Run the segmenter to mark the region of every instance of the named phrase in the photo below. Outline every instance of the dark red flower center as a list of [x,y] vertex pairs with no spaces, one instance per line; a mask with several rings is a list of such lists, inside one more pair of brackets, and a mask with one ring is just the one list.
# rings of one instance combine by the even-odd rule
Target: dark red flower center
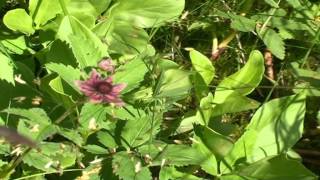
[[112,90],[112,84],[111,84],[107,82],[101,82],[97,84],[95,89],[102,94],[107,94],[111,92]]

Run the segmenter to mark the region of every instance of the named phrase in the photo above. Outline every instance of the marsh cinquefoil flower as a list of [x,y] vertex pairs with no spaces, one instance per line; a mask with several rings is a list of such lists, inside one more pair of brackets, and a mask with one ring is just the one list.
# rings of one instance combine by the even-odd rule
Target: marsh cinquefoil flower
[[117,106],[122,106],[125,104],[124,103],[119,96],[120,96],[120,92],[126,87],[126,84],[120,83],[122,84],[113,84],[113,81],[112,76],[104,78],[94,69],[91,73],[90,78],[84,81],[76,81],[76,83],[79,87],[80,91],[89,98],[91,102],[96,103],[111,103],[116,105]]
[[110,58],[106,58],[106,59],[101,60],[98,65],[99,68],[105,71],[113,73],[114,71],[115,66]]

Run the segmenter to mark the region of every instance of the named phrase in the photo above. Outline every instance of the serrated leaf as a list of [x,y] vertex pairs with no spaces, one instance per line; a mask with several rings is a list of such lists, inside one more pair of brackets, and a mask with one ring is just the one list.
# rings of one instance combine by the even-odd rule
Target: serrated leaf
[[81,110],[79,122],[81,126],[85,129],[89,131],[95,130],[96,128],[100,128],[105,127],[106,122],[108,125],[107,118],[107,109],[101,104],[85,103]]
[[133,155],[126,152],[119,152],[113,156],[112,164],[113,170],[113,172],[117,175],[122,179],[129,180],[151,180],[152,178],[151,173],[148,168],[149,167],[142,167],[140,160],[136,157],[133,156]]
[[23,162],[40,170],[47,172],[55,172],[60,169],[61,170],[71,166],[75,164],[77,153],[75,148],[69,145],[60,143],[52,143],[46,142],[41,144],[39,148],[42,150],[39,152],[36,150],[32,150],[24,156],[23,161]]
[[264,43],[267,47],[272,53],[274,55],[278,58],[282,60],[284,59],[285,55],[285,49],[284,42],[281,36],[275,31],[273,29],[267,28],[261,31],[262,30],[258,28],[257,31],[260,39],[262,39]]
[[80,147],[84,142],[83,138],[82,137],[79,133],[78,131],[71,129],[70,129],[59,127],[56,126],[57,132],[59,134],[67,139],[71,141]]
[[97,145],[92,145],[88,144],[90,145],[83,146],[84,149],[93,154],[99,154],[104,155],[108,153],[108,150],[104,148]]
[[115,140],[115,136],[114,138],[110,133],[104,131],[100,131],[97,133],[97,137],[100,143],[104,145],[105,147],[112,148],[117,148],[118,146]]
[[[134,59],[124,65],[119,67],[117,72],[114,75],[114,79],[115,83],[124,83],[127,85],[125,89],[121,92],[124,93],[129,92],[135,88],[139,86],[140,82],[144,80],[144,77],[145,75],[148,71],[148,69],[146,65],[143,60],[137,58],[135,59]],[[138,68],[138,72],[137,70]]]
[[[122,130],[121,135],[126,141],[128,143],[129,147],[136,147],[146,142],[158,132],[160,128],[160,121],[155,121],[150,118],[152,117],[145,116],[144,117],[138,118],[132,120],[128,120]],[[127,143],[123,143],[124,146],[127,146]]]
[[232,22],[231,23],[231,28],[232,28],[239,31],[245,32],[249,32],[254,31],[254,30],[256,26],[256,22],[254,20],[247,18],[243,16],[237,15],[231,15]]
[[110,13],[110,18],[114,19],[115,21],[119,21],[130,22],[134,25],[143,28],[157,27],[161,25],[166,22],[170,22],[178,18],[178,17],[184,8],[185,0],[177,0],[173,1],[169,0],[156,1],[152,0],[146,0],[142,1],[138,0],[132,0],[128,1],[124,0],[119,0],[117,4],[113,7]]
[[5,112],[19,116],[23,117],[35,122],[40,123],[46,124],[50,124],[51,122],[50,118],[49,118],[44,110],[39,108],[24,109],[14,108],[9,108],[4,110],[4,112]]
[[79,69],[76,69],[70,66],[66,66],[62,64],[52,63],[48,63],[47,65],[46,63],[46,68],[54,72],[55,72],[65,81],[72,87],[76,90],[78,91],[79,88],[76,86],[75,81],[80,79],[80,73],[81,73]]
[[1,40],[2,44],[6,47],[8,52],[14,54],[23,55],[23,54],[28,52],[28,48],[26,42],[26,38],[24,36],[20,36],[15,38],[9,39],[7,39]]
[[4,80],[14,85],[15,83],[14,79],[14,75],[13,64],[11,63],[11,59],[10,59],[6,56],[0,52],[0,80]]
[[208,158],[208,157],[199,158],[199,154],[198,150],[194,148],[187,145],[166,144],[162,142],[157,141],[152,144],[147,144],[141,147],[139,147],[139,152],[144,155],[148,155],[151,157],[152,161],[152,166],[174,165],[176,166],[197,165],[201,164],[206,159]]
[[[10,29],[14,31],[19,31],[25,34],[30,35],[34,33],[35,31],[32,24],[33,22],[32,18],[28,15],[26,11],[23,9],[17,8],[19,9],[14,9],[9,11],[4,15],[3,20],[4,24]],[[21,23],[22,22],[24,23]]]
[[78,20],[71,16],[66,16],[62,21],[57,35],[61,40],[66,41],[70,45],[73,52],[79,64],[80,68],[84,68],[90,66],[97,66],[97,64],[103,57],[108,56],[107,52],[107,48],[95,34]]
[[199,73],[208,86],[214,77],[215,73],[215,69],[210,60],[205,56],[199,52],[195,50],[191,49],[189,55],[190,56],[193,68]]
[[19,119],[17,130],[19,133],[23,135],[36,142],[40,142],[53,135],[57,133],[57,130],[55,126],[51,124],[43,123],[39,123],[32,121],[23,119]]

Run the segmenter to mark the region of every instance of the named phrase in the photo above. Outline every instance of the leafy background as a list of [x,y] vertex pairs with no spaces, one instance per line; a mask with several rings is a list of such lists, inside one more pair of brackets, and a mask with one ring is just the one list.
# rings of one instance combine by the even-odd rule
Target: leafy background
[[[0,106],[0,135],[5,138],[0,144],[0,179],[115,179],[134,180],[156,179],[164,180],[175,179],[213,179],[230,180],[317,179],[319,174],[320,156],[320,106],[319,102],[320,90],[319,46],[320,40],[320,1],[294,0],[233,0],[229,1],[217,0],[73,0],[1,0],[0,49],[0,87],[1,91]],[[120,108],[105,104],[94,104],[86,101],[74,81],[87,79],[90,73],[104,57],[111,57],[116,68],[113,76],[115,83],[126,83],[127,87],[121,93],[126,105]]]

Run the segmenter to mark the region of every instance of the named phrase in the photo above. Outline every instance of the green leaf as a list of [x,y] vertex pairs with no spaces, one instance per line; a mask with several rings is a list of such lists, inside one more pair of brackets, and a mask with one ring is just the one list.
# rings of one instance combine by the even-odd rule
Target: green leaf
[[[60,6],[59,0],[52,0],[48,1],[44,0],[30,0],[29,3],[29,8],[30,14],[35,23],[37,27],[38,28],[43,25],[44,25],[50,20],[56,17],[57,14],[62,12],[62,10]],[[62,0],[65,1],[67,4],[68,0],[67,0]]]
[[208,127],[199,125],[195,125],[195,126],[194,130],[196,134],[206,146],[215,156],[218,161],[221,161],[224,157],[230,153],[233,148],[234,144],[233,143],[229,138],[218,133]]
[[274,0],[264,0],[266,3],[275,8],[279,8],[278,2],[277,4]]
[[227,96],[226,99],[224,99],[223,103],[219,104],[215,104],[214,100],[213,102],[212,100],[211,105],[213,105],[211,116],[214,117],[215,117],[228,113],[233,113],[250,110],[251,109],[255,109],[259,107],[260,103],[252,99],[246,97],[239,94],[235,91],[234,91],[231,93],[227,92],[226,95]]
[[120,177],[120,179],[131,180],[151,180],[152,178],[151,173],[148,168],[149,167],[143,167],[139,159],[138,158],[133,156],[133,155],[126,152],[117,152],[113,157],[112,163],[113,171],[114,173]]
[[77,150],[73,147],[69,145],[61,143],[53,143],[45,142],[41,144],[40,143],[39,147],[42,151],[32,150],[24,156],[23,161],[23,162],[40,170],[47,172],[55,172],[60,169],[61,170],[62,170],[75,164],[76,159],[77,155]]
[[157,27],[161,25],[166,22],[170,22],[178,18],[178,17],[184,8],[185,0],[174,0],[176,1],[168,0],[157,1],[151,0],[143,0],[145,1],[137,0],[129,0],[131,1],[123,0],[118,0],[118,2],[115,6],[111,8],[110,16],[114,21],[118,21],[131,22],[132,25],[144,28]]
[[82,147],[84,148],[84,149],[93,154],[99,154],[104,155],[108,153],[108,150],[104,148],[97,145],[87,145]]
[[275,31],[273,29],[267,28],[261,31],[258,27],[257,31],[260,39],[262,39],[264,43],[267,47],[272,53],[274,55],[278,58],[282,60],[284,59],[285,55],[285,49],[284,42],[280,35]]
[[195,50],[191,49],[189,55],[190,56],[193,67],[201,76],[208,86],[214,77],[215,73],[215,69],[210,60],[205,56],[199,52]]
[[[105,38],[109,47],[110,52],[113,53],[131,55],[136,55],[140,54],[144,51],[146,51],[148,43],[149,43],[149,36],[147,32],[141,28],[135,27],[126,22],[120,22],[114,21],[111,26],[111,29],[109,29],[107,34]],[[106,23],[110,23],[109,19],[104,22]]]
[[153,141],[154,143],[150,145],[151,144],[147,144],[141,147],[139,147],[139,152],[144,155],[148,155],[151,157],[152,161],[152,166],[157,166],[172,165],[179,166],[194,165],[198,165],[205,161],[209,157],[203,157],[203,159],[199,157],[199,153],[198,150],[192,147],[186,145],[166,144],[160,141]]
[[[124,65],[119,67],[117,72],[114,75],[114,79],[115,83],[124,83],[127,85],[125,89],[121,92],[124,93],[129,92],[135,88],[139,86],[140,82],[144,80],[144,77],[145,75],[148,71],[148,69],[146,65],[143,60],[137,58],[135,59],[134,59]],[[137,70],[138,68],[138,72]]]
[[62,21],[57,35],[61,40],[65,41],[70,45],[73,52],[79,64],[80,68],[84,68],[90,66],[96,67],[98,62],[104,57],[109,55],[107,53],[107,48],[95,34],[78,20],[71,16],[66,16]]
[[112,148],[117,148],[118,146],[116,142],[114,137],[109,133],[104,131],[100,131],[97,133],[97,137],[100,143],[104,145],[105,147]]
[[248,166],[242,168],[238,170],[237,174],[241,175],[243,177],[248,177],[256,179],[271,180],[279,179],[302,180],[316,180],[317,176],[309,170],[304,167],[303,164],[296,160],[289,159],[288,157],[285,157],[285,155],[280,155],[282,156],[270,157],[266,158],[252,164]]
[[76,69],[70,66],[66,66],[62,64],[52,63],[48,63],[47,65],[46,63],[46,68],[54,72],[55,72],[65,81],[72,87],[74,88],[74,90],[78,91],[79,88],[76,86],[75,81],[80,79],[80,73],[81,73],[79,69]]
[[262,55],[259,51],[255,50],[251,52],[248,60],[244,67],[243,67],[237,72],[223,79],[223,81],[219,83],[215,93],[215,100],[213,100],[217,103],[223,102],[223,99],[227,97],[227,96],[223,95],[229,90],[233,90],[242,95],[247,95],[251,93],[259,84],[263,77],[265,68],[264,65],[264,59]]
[[200,165],[203,170],[209,174],[216,176],[218,173],[218,167],[217,160],[215,156],[202,141],[198,136],[193,136],[194,140],[192,146],[198,153],[198,159],[200,159]]
[[90,131],[95,130],[98,128],[101,128],[106,126],[107,123],[108,125],[107,118],[107,111],[105,107],[101,104],[85,103],[81,110],[79,122],[81,126],[85,129]]
[[27,13],[24,9],[17,8],[19,9],[14,9],[9,11],[4,15],[3,20],[4,24],[10,29],[14,31],[19,31],[25,34],[30,35],[34,33],[35,31],[32,24],[33,23],[32,19]]
[[181,172],[177,170],[176,169],[175,167],[171,166],[170,167],[164,166],[166,167],[162,167],[160,171],[159,180],[182,180],[186,179],[191,180],[201,180],[201,178],[195,176],[190,174]]
[[128,143],[129,147],[136,147],[146,142],[158,132],[160,128],[160,121],[156,121],[151,119],[151,117],[146,116],[144,117],[138,118],[131,120],[126,121],[126,123],[122,131],[121,135],[123,139],[127,142],[122,144],[124,145],[128,145],[125,143]]
[[8,52],[14,54],[23,55],[23,54],[28,52],[28,48],[26,43],[26,39],[25,36],[19,36],[19,37],[11,39],[7,39],[1,40],[2,44],[6,47]]
[[0,80],[5,80],[10,83],[14,85],[15,83],[14,79],[14,75],[13,64],[11,63],[11,59],[0,52]]
[[231,15],[232,22],[231,23],[231,28],[232,28],[239,31],[245,32],[249,32],[254,31],[256,26],[256,22],[255,21],[250,19],[243,16],[237,15]]
[[247,162],[255,162],[268,156],[276,155],[287,152],[301,138],[303,130],[303,123],[305,112],[305,96],[301,94],[275,99],[270,101],[259,108],[252,118],[247,128],[247,130],[235,144],[235,146],[231,153],[226,158],[230,165],[233,165],[239,159],[245,158]]
[[162,74],[160,78],[158,86],[159,88],[156,95],[158,97],[162,97],[174,99],[183,97],[189,94],[189,91],[192,87],[189,77],[189,73],[185,71],[177,69],[169,69]]
[[50,124],[51,122],[50,118],[49,118],[44,110],[39,108],[24,109],[14,108],[7,108],[9,109],[5,109],[4,112],[8,112],[7,113],[23,117],[35,122],[40,123]]
[[84,142],[83,138],[82,137],[79,133],[78,131],[71,129],[64,128],[56,126],[57,131],[58,131],[57,133],[69,140],[71,141],[80,147]]

